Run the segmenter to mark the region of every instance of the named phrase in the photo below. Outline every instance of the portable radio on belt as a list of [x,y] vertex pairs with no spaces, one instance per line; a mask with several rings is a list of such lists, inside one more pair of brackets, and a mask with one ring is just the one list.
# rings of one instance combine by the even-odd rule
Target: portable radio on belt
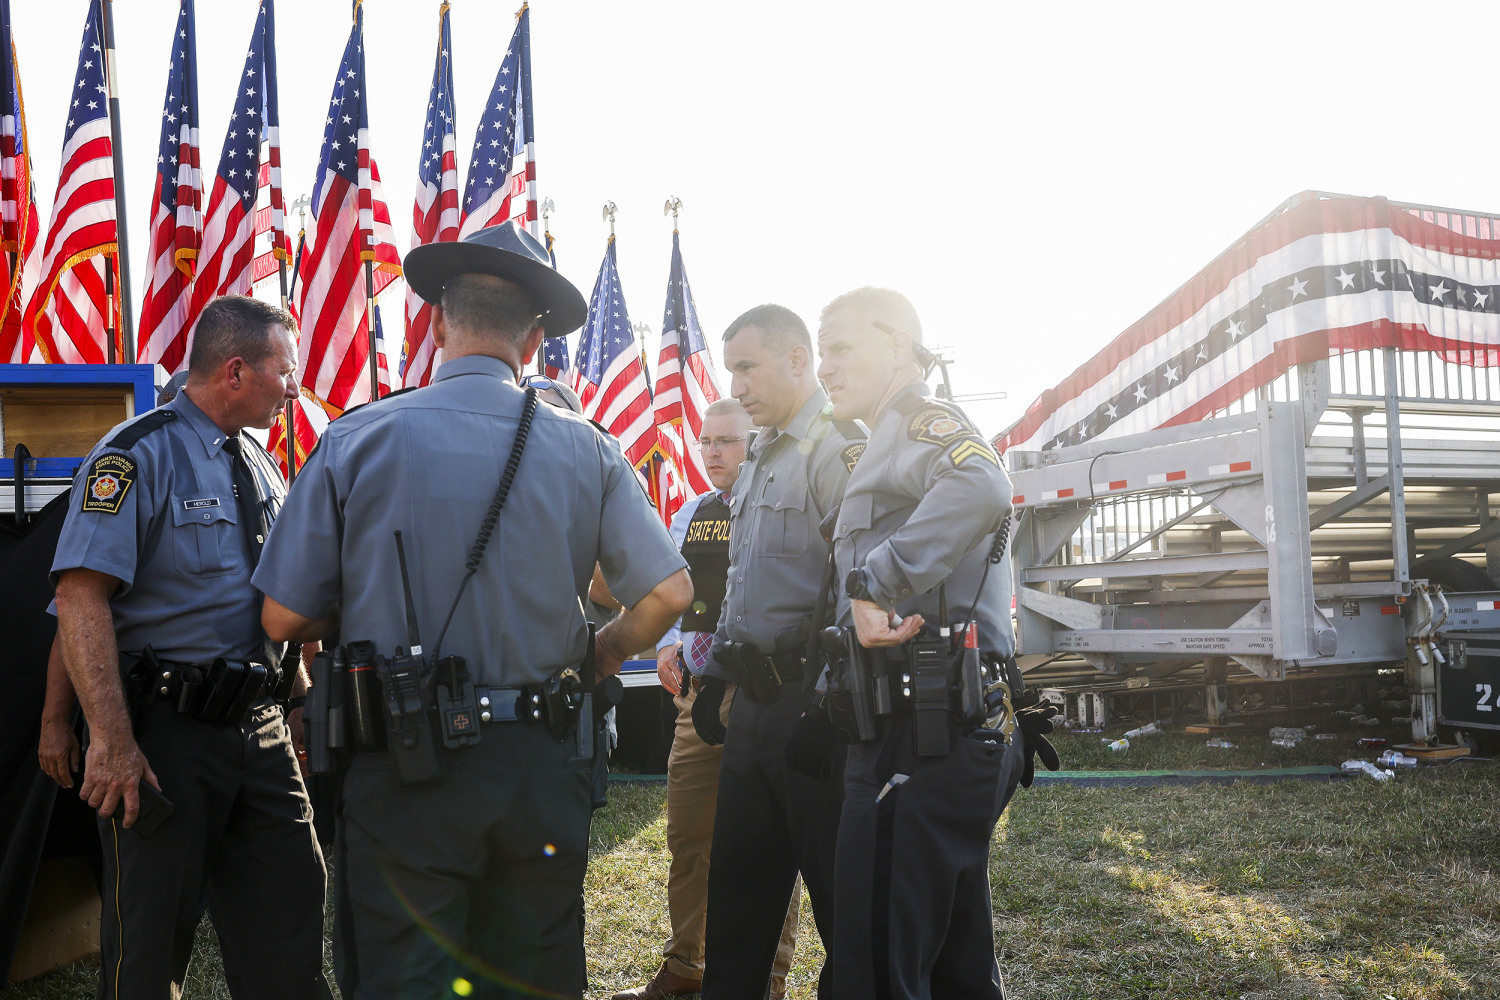
[[[378,663],[384,702],[387,744],[395,762],[399,783],[404,786],[423,785],[442,778],[442,768],[428,712],[427,675],[415,614],[400,530],[394,533],[406,605],[409,644],[407,648],[397,647],[395,656]],[[472,717],[477,724],[477,710]]]

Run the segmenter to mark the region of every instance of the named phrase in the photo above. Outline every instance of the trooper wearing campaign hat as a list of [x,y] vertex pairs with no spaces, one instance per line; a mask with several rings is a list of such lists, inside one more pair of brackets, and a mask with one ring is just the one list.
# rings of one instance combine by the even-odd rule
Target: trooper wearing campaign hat
[[[588,678],[589,630],[581,601],[597,564],[624,611],[594,637],[594,678],[616,674],[629,651],[650,647],[692,601],[685,562],[650,507],[623,455],[580,416],[538,401],[516,382],[545,335],[563,336],[583,323],[587,308],[578,290],[551,267],[544,248],[518,225],[506,222],[459,241],[415,247],[405,259],[406,280],[433,307],[432,330],[444,358],[431,386],[392,394],[333,421],[298,477],[252,581],[266,596],[263,620],[268,634],[337,644],[366,639],[384,657],[407,645],[428,664],[462,656],[469,681],[488,698],[474,742],[445,743],[435,699],[460,687],[444,666],[422,686],[409,720],[430,725],[438,772],[420,783],[392,750],[358,752],[344,775],[338,831],[335,969],[344,997],[582,996],[586,983],[580,908],[591,812],[590,759],[582,754],[581,726],[550,702],[537,720],[528,699],[576,671]],[[419,639],[410,639],[395,533],[399,531]]]

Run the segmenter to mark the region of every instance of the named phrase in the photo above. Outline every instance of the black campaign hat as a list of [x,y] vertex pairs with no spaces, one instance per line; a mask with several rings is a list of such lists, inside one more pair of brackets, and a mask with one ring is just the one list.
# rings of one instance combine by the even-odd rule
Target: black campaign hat
[[542,323],[547,336],[561,337],[581,327],[587,317],[587,306],[581,293],[571,282],[554,269],[544,246],[518,223],[512,221],[482,229],[459,241],[429,243],[411,249],[403,262],[403,274],[410,288],[428,303],[438,304],[446,283],[455,276],[467,273],[492,275],[515,283],[531,292],[538,300],[544,312]]

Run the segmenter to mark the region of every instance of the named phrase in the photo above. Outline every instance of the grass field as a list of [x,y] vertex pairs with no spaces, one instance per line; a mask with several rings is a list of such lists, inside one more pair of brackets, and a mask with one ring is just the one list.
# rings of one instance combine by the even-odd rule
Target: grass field
[[[1174,787],[1037,788],[1019,792],[996,831],[991,870],[1000,961],[1011,995],[1023,998],[1239,998],[1261,1000],[1338,997],[1411,1000],[1500,996],[1500,884],[1496,861],[1500,832],[1500,764],[1466,761],[1405,772],[1385,785],[1368,779]],[[632,782],[613,787],[611,807],[597,816],[587,887],[592,997],[646,981],[655,968],[666,929],[664,787]],[[1145,737],[1123,754],[1110,754],[1093,734],[1061,735],[1057,742],[1069,769],[1256,768],[1332,763],[1357,754],[1351,741],[1368,730],[1341,730],[1339,740],[1287,750],[1272,747],[1258,724],[1233,737],[1240,750],[1206,749],[1202,738],[1178,734]],[[98,967],[82,963],[0,993],[3,1000],[92,997]],[[205,925],[187,995],[225,998],[210,929]],[[810,997],[822,953],[805,907],[803,937],[791,979],[792,996]]]

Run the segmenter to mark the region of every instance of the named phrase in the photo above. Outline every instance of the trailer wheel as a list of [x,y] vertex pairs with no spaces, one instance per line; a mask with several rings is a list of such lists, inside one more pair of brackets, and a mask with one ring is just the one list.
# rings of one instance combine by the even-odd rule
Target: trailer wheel
[[1483,570],[1464,560],[1454,557],[1428,558],[1418,559],[1411,567],[1410,576],[1414,579],[1425,579],[1440,586],[1447,592],[1482,592],[1500,589],[1492,578]]

